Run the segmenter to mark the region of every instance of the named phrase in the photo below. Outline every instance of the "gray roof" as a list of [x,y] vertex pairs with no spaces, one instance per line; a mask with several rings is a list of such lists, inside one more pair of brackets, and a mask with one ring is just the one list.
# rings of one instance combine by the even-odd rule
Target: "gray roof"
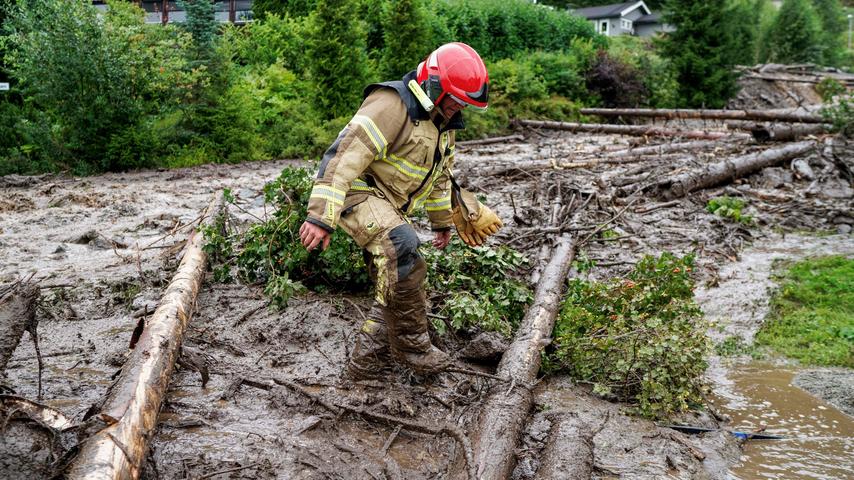
[[635,1],[592,7],[576,9],[571,12],[576,15],[581,16],[589,20],[619,16],[620,12],[638,3],[638,0]]
[[661,23],[661,13],[653,13],[651,14],[645,15],[641,17],[634,21],[635,24],[654,24]]

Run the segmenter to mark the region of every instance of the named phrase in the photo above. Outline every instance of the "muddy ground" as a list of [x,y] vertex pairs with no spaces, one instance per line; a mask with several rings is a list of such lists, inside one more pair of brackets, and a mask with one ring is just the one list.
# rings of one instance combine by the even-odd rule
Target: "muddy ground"
[[[144,478],[460,478],[461,454],[450,438],[400,432],[350,416],[334,416],[286,388],[233,387],[235,378],[263,379],[273,376],[295,379],[328,398],[418,420],[471,426],[481,399],[490,388],[503,388],[490,380],[449,373],[426,379],[400,371],[386,384],[351,385],[338,379],[371,297],[309,294],[295,298],[284,312],[268,310],[258,287],[216,284],[207,279],[184,345],[203,353],[210,365],[211,380],[203,388],[198,374],[180,368],[173,377]],[[527,253],[534,263],[548,258],[551,237],[540,230],[569,231],[582,240],[577,259],[596,263],[590,271],[571,275],[602,279],[624,275],[643,254],[697,252],[697,280],[713,298],[718,284],[732,278],[727,266],[738,260],[745,246],[764,242],[783,232],[805,231],[838,236],[850,240],[854,201],[850,170],[854,165],[854,144],[830,136],[817,139],[819,148],[804,158],[813,175],[794,172],[789,162],[718,188],[704,190],[673,202],[663,202],[650,187],[660,178],[724,159],[774,147],[749,140],[717,141],[627,163],[561,167],[568,162],[583,162],[628,149],[678,142],[669,140],[523,130],[525,141],[458,149],[458,177],[471,189],[485,194],[508,225],[493,242],[509,244]],[[216,190],[231,188],[239,206],[230,210],[238,224],[266,214],[261,188],[285,166],[301,162],[283,161],[73,178],[65,176],[0,177],[0,284],[30,277],[41,286],[42,299],[37,314],[44,365],[42,401],[77,420],[100,399],[126,357],[131,334],[140,319],[153,310],[172,274],[182,241]],[[740,457],[736,440],[721,432],[692,437],[625,414],[625,406],[598,399],[583,387],[559,377],[541,381],[513,478],[535,478],[556,412],[574,417],[593,431],[593,478],[727,478],[727,468]],[[50,440],[13,422],[0,442],[0,478],[48,477],[52,456]],[[25,398],[38,398],[38,373],[33,345],[26,335],[7,366],[3,384]],[[756,222],[749,227],[705,212],[707,200],[720,195],[744,197]],[[752,335],[756,325],[721,322],[726,334]],[[693,414],[679,421],[717,428],[718,422],[709,414]],[[731,290],[721,289],[716,304],[742,301]],[[545,161],[545,167],[513,168],[524,161]],[[435,339],[454,353],[462,345]]]

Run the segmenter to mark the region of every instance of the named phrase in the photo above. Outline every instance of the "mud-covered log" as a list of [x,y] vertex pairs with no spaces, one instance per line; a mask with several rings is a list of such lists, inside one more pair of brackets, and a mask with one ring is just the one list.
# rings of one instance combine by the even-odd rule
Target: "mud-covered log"
[[[181,346],[183,337],[193,313],[198,292],[202,284],[207,264],[207,257],[203,250],[204,240],[202,233],[194,231],[187,242],[181,262],[158,307],[148,322],[116,382],[109,391],[98,416],[107,425],[82,443],[78,456],[67,472],[67,479],[135,479],[139,477],[150,439],[155,430],[157,419]],[[202,224],[207,225],[214,221],[223,208],[223,196],[218,193],[205,212]]]
[[566,277],[573,259],[575,242],[566,234],[559,238],[557,245],[537,287],[533,304],[528,310],[512,344],[502,357],[497,374],[511,381],[511,389],[504,386],[494,388],[482,406],[474,439],[475,446],[474,451],[478,479],[487,480],[508,479],[515,463],[515,450],[533,401],[529,385],[533,383],[539,370],[542,350],[550,338],[566,282]]
[[593,115],[607,117],[640,117],[674,119],[700,119],[723,120],[745,120],[804,123],[825,123],[825,119],[819,115],[792,110],[725,110],[703,109],[625,109],[585,108],[579,112],[584,115]]
[[535,478],[545,480],[566,480],[589,479],[592,475],[594,464],[594,447],[591,428],[574,415],[565,413],[551,416],[552,425],[549,431],[548,439],[541,460],[540,465]]
[[782,142],[793,141],[809,135],[818,135],[830,132],[831,126],[823,124],[764,124],[751,122],[737,121],[733,121],[726,124],[727,128],[732,129],[745,130],[750,132],[754,139],[760,142]]
[[35,285],[28,283],[21,283],[10,286],[4,293],[0,291],[0,373],[4,372],[8,361],[17,347],[23,334],[35,322],[36,304],[40,294],[39,288]]
[[751,137],[747,134],[715,131],[683,130],[666,128],[650,125],[622,125],[600,124],[587,124],[566,122],[531,120],[514,120],[515,124],[522,126],[569,131],[575,133],[580,132],[610,134],[617,134],[633,136],[666,137],[706,140],[738,140]]
[[790,144],[777,148],[770,149],[757,153],[741,156],[710,165],[699,171],[688,172],[663,180],[652,187],[657,194],[665,200],[669,200],[682,197],[694,191],[729,183],[738,178],[746,176],[767,167],[774,166],[789,160],[795,159],[808,153],[816,147],[816,141],[805,141]]
[[482,139],[464,141],[456,142],[456,147],[467,147],[500,143],[503,143],[515,141],[524,141],[524,136],[517,134],[515,135],[504,136],[498,137],[494,137]]

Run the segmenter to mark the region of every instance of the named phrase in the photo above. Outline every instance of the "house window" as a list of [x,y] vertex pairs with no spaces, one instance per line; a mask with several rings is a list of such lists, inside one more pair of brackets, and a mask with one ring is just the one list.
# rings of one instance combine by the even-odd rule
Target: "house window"
[[626,30],[631,31],[633,26],[633,22],[631,20],[625,19],[621,19],[621,26],[623,30]]
[[599,30],[601,34],[607,35],[608,33],[608,26],[609,22],[606,20],[604,20],[600,22],[600,28]]

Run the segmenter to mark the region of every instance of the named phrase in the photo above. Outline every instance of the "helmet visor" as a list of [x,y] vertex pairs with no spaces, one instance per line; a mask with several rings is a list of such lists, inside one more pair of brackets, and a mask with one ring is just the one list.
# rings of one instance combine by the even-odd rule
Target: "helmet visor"
[[485,110],[488,108],[486,107],[480,107],[464,101],[454,95],[450,93],[446,94],[455,102],[463,106],[464,107],[469,107],[480,111]]

